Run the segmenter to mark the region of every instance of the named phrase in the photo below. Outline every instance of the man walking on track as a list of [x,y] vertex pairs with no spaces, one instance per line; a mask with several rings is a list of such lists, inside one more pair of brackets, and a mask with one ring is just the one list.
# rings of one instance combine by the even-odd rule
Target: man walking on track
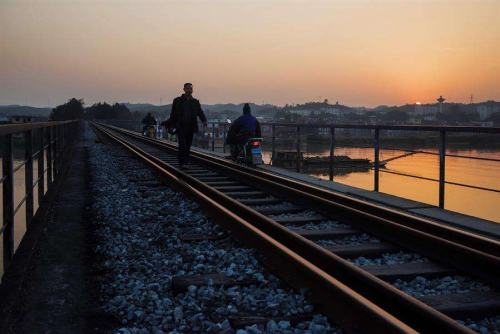
[[192,96],[193,90],[193,85],[190,83],[185,83],[183,88],[184,92],[183,96],[178,97],[173,100],[172,107],[169,119],[162,124],[169,128],[175,128],[178,142],[178,160],[181,169],[188,163],[189,155],[194,133],[198,133],[198,127],[197,118],[200,118],[205,128],[207,125],[207,120],[204,114],[199,101]]

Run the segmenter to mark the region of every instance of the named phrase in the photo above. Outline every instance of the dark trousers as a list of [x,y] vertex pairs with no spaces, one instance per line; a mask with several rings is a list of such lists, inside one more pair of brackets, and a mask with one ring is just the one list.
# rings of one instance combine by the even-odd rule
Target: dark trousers
[[230,151],[232,159],[236,160],[238,157],[238,156],[243,149],[244,144],[236,143],[234,144],[230,144]]
[[188,163],[191,145],[192,145],[193,137],[194,132],[192,130],[178,129],[177,129],[178,151],[178,160],[180,165],[184,165],[184,164]]

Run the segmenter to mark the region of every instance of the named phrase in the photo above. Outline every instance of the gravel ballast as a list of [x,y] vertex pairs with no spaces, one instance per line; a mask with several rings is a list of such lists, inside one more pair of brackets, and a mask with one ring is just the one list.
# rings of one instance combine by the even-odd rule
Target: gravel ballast
[[396,253],[386,253],[381,255],[383,256],[376,258],[372,258],[360,257],[353,259],[348,259],[353,263],[359,266],[382,265],[393,265],[411,263],[420,263],[429,262],[429,259],[415,253],[409,253],[401,251]]
[[[154,175],[138,162],[127,157],[125,151],[97,143],[90,148],[91,188],[94,199],[92,206],[97,242],[95,251],[101,260],[97,266],[100,274],[101,308],[117,322],[113,333],[307,333],[340,333],[323,315],[315,314],[313,306],[307,301],[306,291],[295,291],[264,270],[255,257],[254,251],[237,245],[225,231],[205,218],[197,205],[183,195],[164,186],[154,185]],[[191,285],[184,291],[174,291],[172,284],[174,278],[179,276],[213,274],[223,274],[236,281],[251,281],[251,285],[216,286],[209,281],[206,285]],[[235,326],[234,317],[259,316],[266,320],[258,323]],[[198,234],[216,236],[215,240],[184,242],[180,237],[187,234]]]
[[340,228],[345,228],[349,227],[348,225],[340,223],[336,221],[330,220],[326,220],[318,223],[309,223],[301,225],[287,224],[285,226],[293,230],[302,230],[315,231],[328,230]]
[[281,209],[285,210],[290,208],[294,208],[296,206],[291,203],[287,202],[281,202],[283,203],[276,204],[258,205],[253,205],[252,208],[256,210],[271,209]]
[[459,323],[468,327],[469,328],[482,334],[500,334],[500,316],[495,316],[497,317],[492,317],[479,320],[473,320],[469,319],[463,320],[459,320]]
[[285,213],[273,215],[269,215],[270,218],[273,219],[282,219],[300,217],[313,217],[318,215],[317,212],[310,210],[306,210],[295,213]]
[[359,234],[345,237],[336,239],[331,239],[319,240],[316,242],[320,245],[325,246],[352,245],[358,245],[370,243],[380,243],[381,241],[372,236],[367,234],[363,233]]
[[455,293],[482,292],[491,290],[490,287],[482,283],[467,277],[455,275],[457,276],[448,276],[441,278],[430,279],[420,276],[410,281],[397,280],[393,283],[395,287],[415,297],[433,295],[439,295]]

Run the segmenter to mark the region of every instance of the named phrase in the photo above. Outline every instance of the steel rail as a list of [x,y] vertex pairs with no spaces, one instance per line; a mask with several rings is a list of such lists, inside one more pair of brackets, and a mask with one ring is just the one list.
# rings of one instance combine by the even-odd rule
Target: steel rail
[[[203,190],[203,183],[177,170],[159,159],[113,134],[108,130],[94,124],[95,128],[139,158],[151,168],[165,178],[190,196],[195,197],[198,202],[223,220],[216,220],[225,227],[233,231],[238,238],[263,251],[271,259],[273,266],[279,266],[281,272],[286,272],[290,277],[294,277],[291,283],[295,286],[311,288],[313,298],[320,306],[321,310],[345,328],[352,332],[365,331],[380,331],[386,333],[418,333],[416,331],[376,305],[371,302],[268,235],[206,194]],[[297,273],[300,278],[297,282]],[[190,178],[189,182],[185,181]]]
[[[308,206],[318,211],[341,220],[346,220],[347,215],[349,224],[353,225],[379,237],[437,260],[481,278],[496,286],[500,285],[498,278],[500,274],[500,259],[497,252],[493,254],[488,253],[483,250],[500,245],[500,242],[481,237],[475,243],[482,243],[473,247],[455,242],[448,234],[439,236],[415,228],[407,224],[400,224],[398,220],[392,220],[383,215],[375,215],[353,207],[348,207],[344,205],[304,191],[291,188],[269,180],[263,177],[254,175],[253,169],[249,172],[241,172],[241,165],[221,167],[216,161],[208,161],[201,157],[197,158],[212,167],[217,167],[248,182],[258,185],[281,197],[286,197],[292,201],[302,203],[305,199]],[[133,137],[146,142],[157,143],[157,141],[133,134]],[[475,234],[467,233],[463,235],[475,238]],[[455,229],[461,237],[460,230]]]
[[[500,258],[500,242],[471,232],[444,225],[426,218],[416,216],[394,209],[364,200],[348,196],[344,194],[300,181],[284,177],[261,169],[251,168],[211,155],[194,150],[191,154],[193,158],[201,158],[201,161],[229,172],[244,180],[255,180],[272,187],[271,189],[278,189],[283,186],[287,187],[280,196],[290,195],[289,190],[293,189],[299,191],[302,197],[308,197],[312,195],[329,201],[340,209],[342,209],[342,213],[335,213],[339,217],[347,213],[356,215],[357,210],[383,219],[392,221],[415,230],[433,235],[464,246],[469,247]],[[172,151],[177,149],[176,145],[163,141],[144,137],[132,131],[107,125],[105,126],[143,141],[154,143]],[[319,206],[318,211],[324,211],[324,201]]]
[[[429,333],[435,332],[446,333],[470,333],[471,331],[460,324],[429,306],[397,289],[388,283],[370,274],[331,252],[309,240],[289,230],[273,220],[246,206],[198,180],[174,168],[170,165],[156,158],[158,163],[168,169],[177,177],[198,188],[206,195],[214,199],[226,209],[230,210],[282,244],[298,254],[333,277],[368,299],[418,331]],[[160,148],[157,141],[143,140],[145,142]],[[98,125],[101,131],[114,131],[111,127],[104,128]],[[142,141],[143,137],[139,136],[135,139]]]
[[[228,173],[239,176],[242,180],[261,187],[278,196],[286,198],[293,202],[304,203],[315,210],[342,221],[348,221],[348,223],[379,237],[424,255],[430,258],[443,262],[456,268],[483,279],[496,286],[500,285],[498,278],[500,274],[500,257],[496,254],[486,253],[485,248],[495,252],[495,246],[500,246],[500,242],[482,237],[478,240],[474,240],[477,244],[473,247],[456,242],[448,235],[437,236],[434,234],[411,227],[407,224],[400,224],[399,220],[393,220],[384,215],[376,215],[357,208],[347,206],[304,191],[289,187],[276,182],[270,181],[266,178],[249,173],[239,174],[239,165],[230,170],[226,165],[223,169],[214,162],[200,157],[200,161],[207,163],[212,167],[218,167]],[[471,233],[467,233],[466,236],[476,237]]]

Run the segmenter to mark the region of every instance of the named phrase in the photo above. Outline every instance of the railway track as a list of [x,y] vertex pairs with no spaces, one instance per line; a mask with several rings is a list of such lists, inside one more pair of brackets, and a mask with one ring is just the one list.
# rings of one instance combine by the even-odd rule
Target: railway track
[[[98,133],[123,146],[158,172],[160,176],[196,198],[216,217],[219,223],[228,228],[240,239],[265,254],[266,262],[293,286],[309,288],[318,307],[336,323],[349,331],[365,331],[391,333],[425,332],[430,333],[473,333],[455,319],[475,318],[479,319],[500,314],[500,295],[497,290],[500,276],[500,243],[493,240],[341,195],[316,187],[238,165],[228,161],[201,153],[193,152],[190,169],[178,170],[175,146],[166,142],[145,138],[134,132],[93,123]],[[445,286],[445,290],[418,288],[435,281]],[[464,281],[468,288],[459,288]],[[193,236],[200,238],[211,236]]]

